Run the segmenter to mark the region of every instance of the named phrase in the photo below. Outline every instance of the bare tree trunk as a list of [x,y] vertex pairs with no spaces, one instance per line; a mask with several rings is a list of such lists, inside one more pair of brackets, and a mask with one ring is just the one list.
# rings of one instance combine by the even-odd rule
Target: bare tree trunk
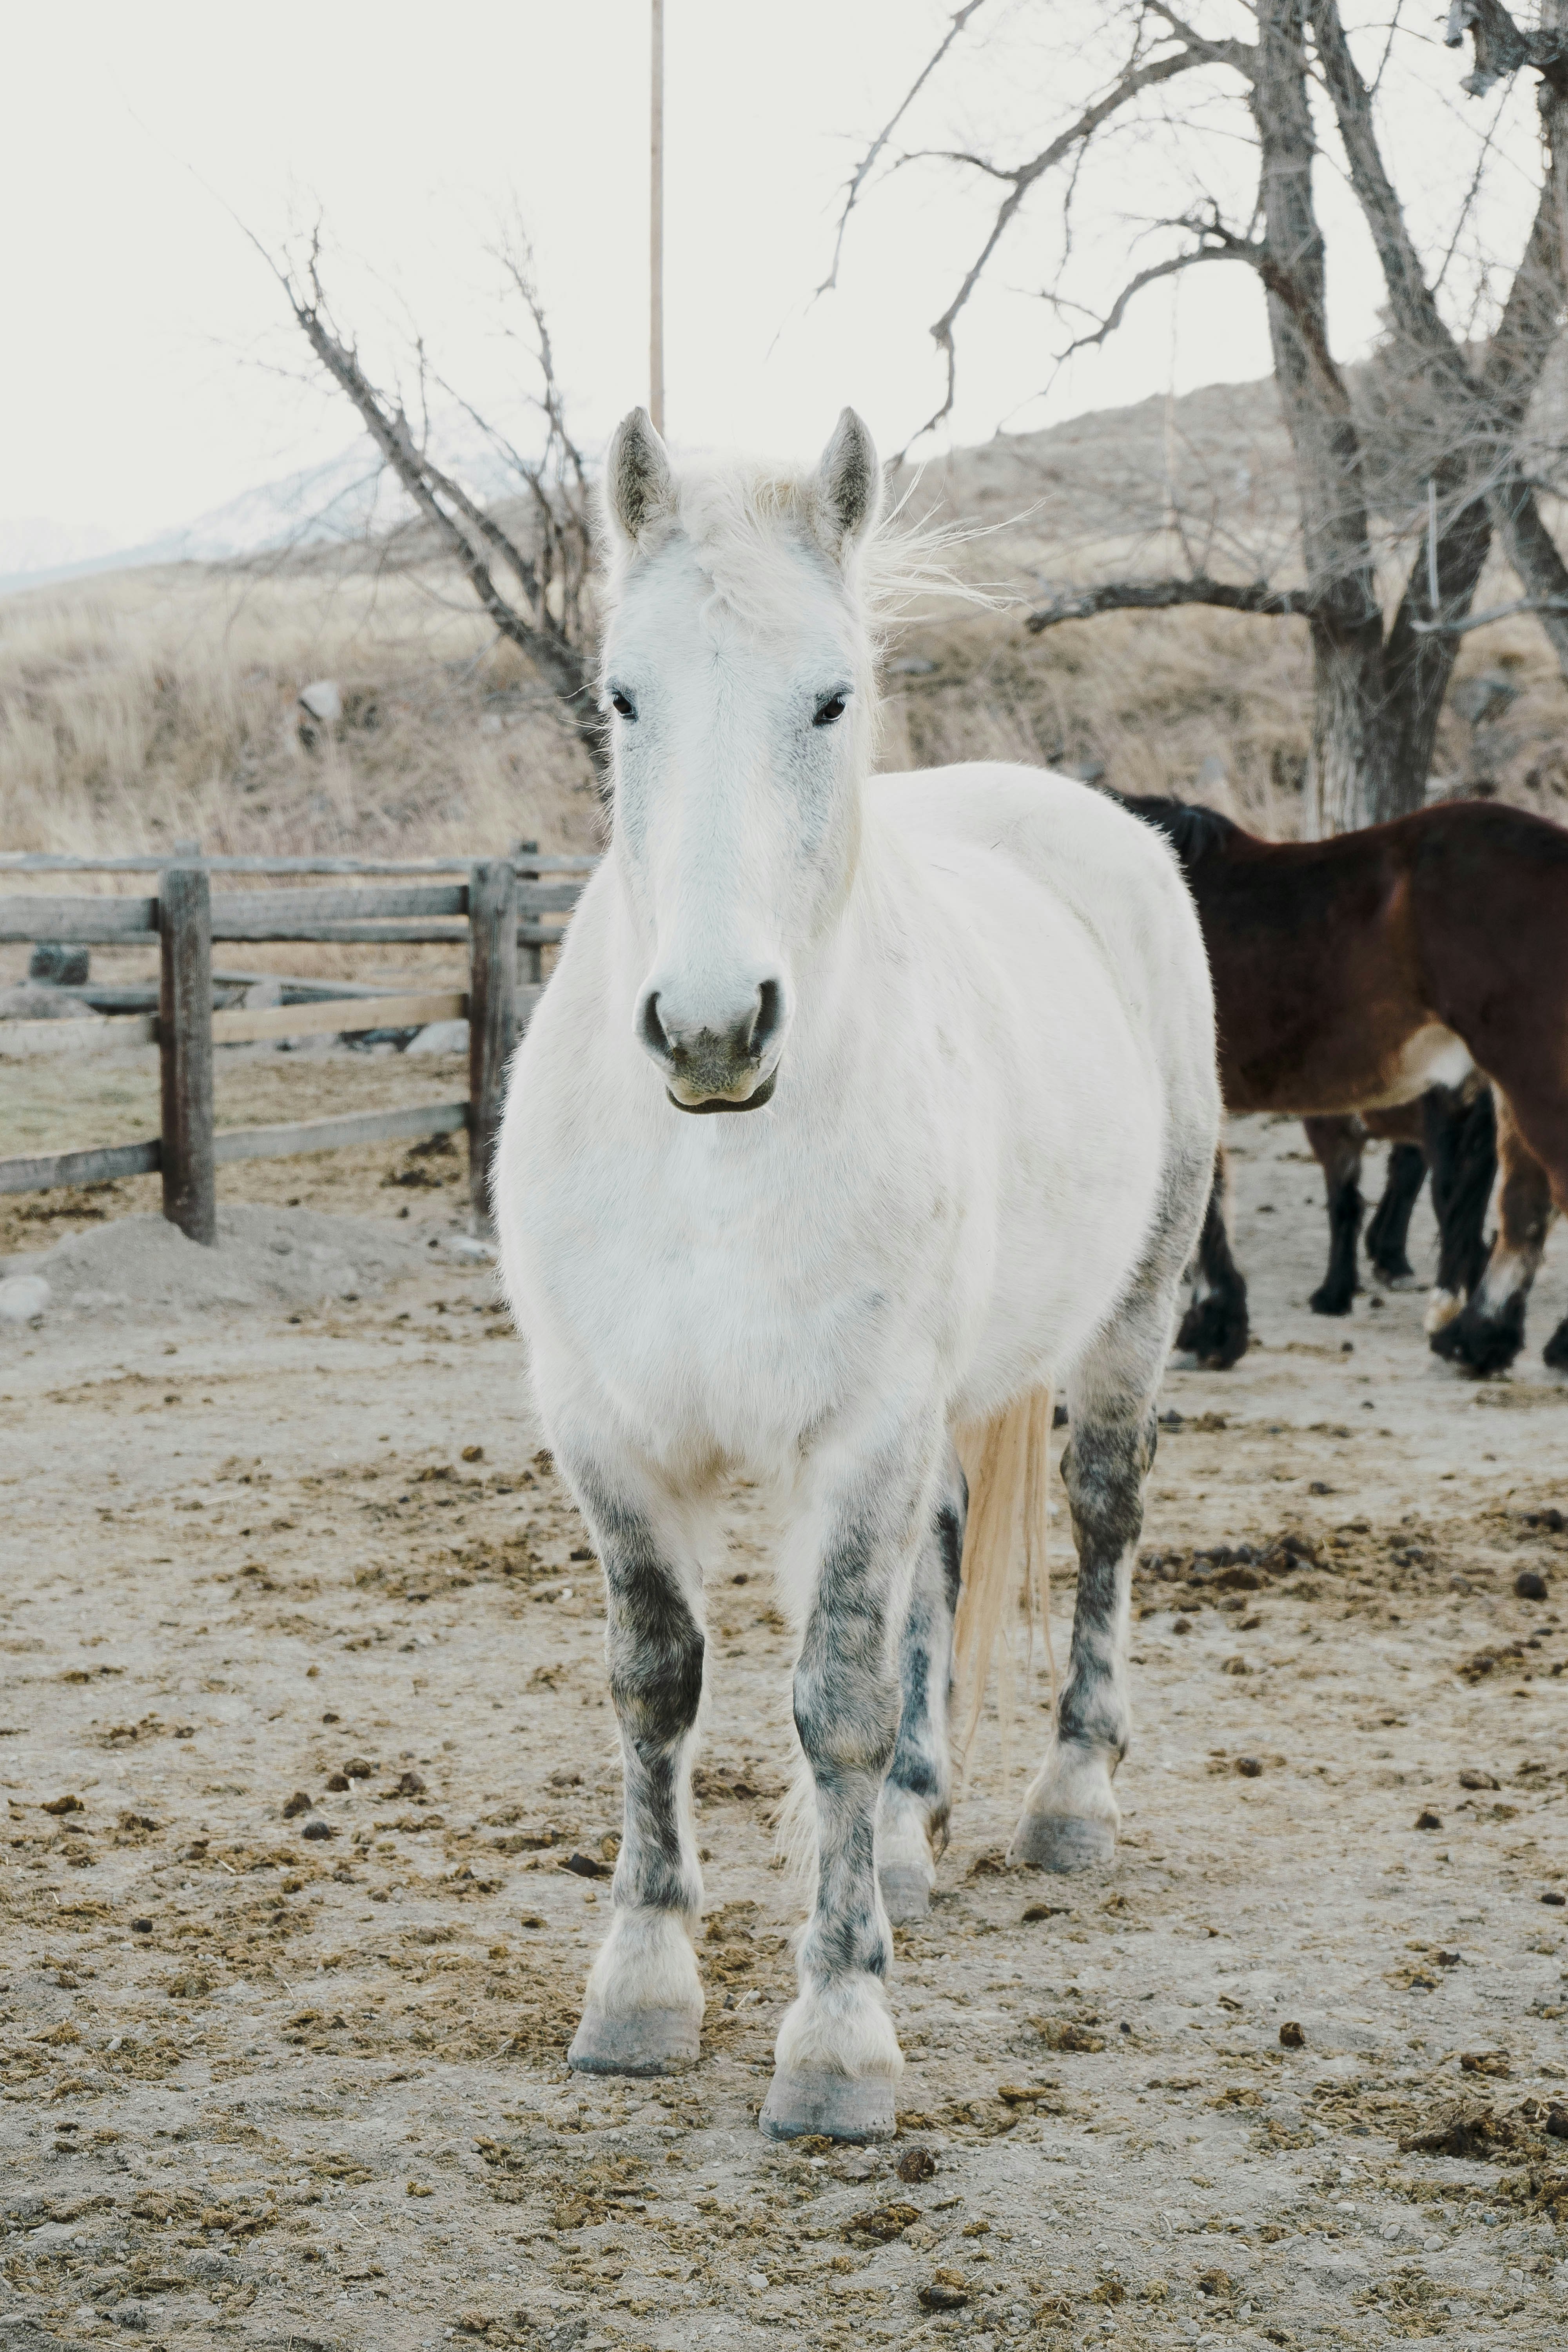
[[[1277,383],[1292,454],[1305,583],[1281,591],[1267,579],[1222,580],[1193,553],[1184,577],[1111,580],[1058,591],[1028,616],[1032,633],[1112,610],[1162,610],[1191,604],[1304,617],[1311,635],[1313,705],[1306,827],[1325,834],[1384,821],[1423,805],[1437,726],[1464,631],[1500,614],[1471,615],[1476,591],[1496,538],[1500,539],[1526,592],[1521,607],[1539,615],[1568,677],[1568,568],[1541,515],[1523,436],[1531,403],[1563,324],[1568,229],[1568,0],[1541,0],[1539,26],[1522,31],[1502,0],[1454,0],[1445,37],[1451,47],[1473,39],[1477,68],[1461,86],[1474,97],[1524,68],[1535,74],[1548,159],[1531,235],[1481,368],[1439,308],[1442,271],[1433,278],[1412,234],[1378,139],[1378,83],[1361,72],[1336,0],[1247,0],[1257,40],[1212,37],[1163,0],[1142,0],[1125,13],[1133,39],[1090,102],[1022,164],[961,148],[917,149],[889,168],[926,157],[982,173],[1003,186],[984,237],[932,335],[947,362],[947,395],[931,425],[952,410],[956,322],[1037,183],[1061,169],[1068,222],[1079,173],[1105,125],[1152,132],[1151,94],[1191,72],[1234,74],[1249,111],[1261,164],[1256,214],[1246,226],[1227,222],[1211,195],[1158,226],[1190,238],[1137,269],[1108,303],[1097,287],[1069,352],[1104,343],[1144,287],[1201,263],[1245,261],[1264,289]],[[1324,242],[1314,207],[1314,93],[1332,103],[1348,176],[1388,289],[1388,349],[1408,381],[1408,415],[1395,404],[1406,473],[1435,480],[1440,520],[1434,593],[1425,545],[1418,550],[1393,621],[1385,627],[1374,562],[1367,450],[1388,464],[1388,448],[1363,432],[1328,341]],[[891,132],[980,3],[970,0],[851,181],[839,235]],[[1415,488],[1395,465],[1379,510],[1408,513]],[[1189,131],[1203,119],[1163,99],[1166,120]],[[1064,281],[1047,299],[1082,317]],[[1488,133],[1465,211],[1480,190]]]
[[1308,95],[1304,0],[1259,0],[1258,50],[1249,100],[1259,139],[1268,314],[1277,379],[1296,461],[1314,672],[1313,720],[1308,787],[1310,831],[1331,834],[1375,821],[1380,816],[1386,749],[1383,724],[1382,619],[1374,581],[1360,445],[1347,391],[1328,352],[1323,242],[1313,205],[1311,173],[1315,145]]
[[[1426,554],[1424,547],[1418,552],[1387,636],[1383,660],[1389,744],[1385,817],[1410,813],[1425,805],[1437,729],[1461,640],[1458,634],[1415,626],[1418,617],[1429,620]],[[1480,494],[1465,497],[1465,467],[1457,465],[1436,478],[1440,501],[1458,494],[1459,507],[1437,539],[1438,614],[1450,624],[1467,618],[1492,543],[1489,507]]]

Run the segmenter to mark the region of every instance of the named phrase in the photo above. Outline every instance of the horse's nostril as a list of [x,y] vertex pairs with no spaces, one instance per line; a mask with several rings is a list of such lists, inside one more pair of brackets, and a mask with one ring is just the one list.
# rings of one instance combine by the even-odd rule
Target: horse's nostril
[[657,991],[650,991],[644,1002],[640,1024],[643,1039],[649,1051],[658,1058],[668,1060],[671,1054],[671,1046],[658,1015],[658,996]]
[[752,1022],[749,1051],[752,1058],[760,1061],[764,1057],[780,1028],[783,1011],[783,990],[778,981],[770,979],[762,983],[759,990],[758,1009]]

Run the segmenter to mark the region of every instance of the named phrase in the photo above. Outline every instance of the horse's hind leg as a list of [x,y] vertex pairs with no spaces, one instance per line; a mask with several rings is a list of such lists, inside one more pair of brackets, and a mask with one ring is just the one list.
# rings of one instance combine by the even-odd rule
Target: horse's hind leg
[[1418,1143],[1397,1140],[1391,1145],[1384,1192],[1365,1234],[1366,1255],[1375,1273],[1388,1287],[1413,1287],[1416,1278],[1408,1256],[1408,1232],[1414,1210],[1427,1172],[1426,1154]]
[[876,1822],[883,1784],[894,1757],[901,1711],[896,1642],[931,1517],[940,1435],[933,1426],[889,1436],[866,1460],[822,1465],[816,1502],[801,1533],[812,1541],[813,1559],[794,1564],[811,1592],[795,1680],[795,1718],[816,1793],[817,1896],[799,1949],[799,1996],[784,2019],[776,2042],[776,2071],[759,2120],[766,2137],[789,2139],[811,2133],[856,2141],[889,2137],[894,2130],[894,2084],[903,2063],[881,1986],[890,1960],[890,1933],[878,1885]]
[[[1484,1274],[1464,1309],[1431,1335],[1433,1351],[1475,1374],[1483,1375],[1507,1369],[1523,1344],[1527,1298],[1542,1255],[1553,1208],[1552,1179],[1545,1165],[1527,1143],[1510,1103],[1500,1096],[1497,1104],[1497,1149],[1502,1181],[1500,1201],[1500,1226]],[[1564,1145],[1568,1147],[1568,1108],[1561,1121]],[[1564,1151],[1564,1171],[1568,1175],[1568,1149]]]
[[927,1914],[937,1858],[945,1845],[952,1791],[948,1715],[952,1664],[952,1631],[959,1590],[968,1495],[963,1473],[950,1444],[948,1466],[932,1522],[914,1573],[900,1648],[901,1712],[893,1759],[882,1793],[877,1822],[877,1858],[880,1892],[890,1921],[911,1921]]
[[1121,1819],[1111,1782],[1131,1737],[1127,1662],[1131,1573],[1142,1525],[1143,1495],[1156,1444],[1156,1401],[1165,1360],[1176,1287],[1203,1184],[1202,1168],[1173,1181],[1168,1216],[1153,1237],[1133,1288],[1068,1380],[1069,1440],[1063,1464],[1079,1562],[1070,1659],[1058,1703],[1054,1741],[1027,1794],[1010,1852],[1014,1860],[1061,1872],[1110,1860]]
[[1426,1150],[1432,1171],[1433,1206],[1439,1230],[1439,1265],[1425,1319],[1429,1337],[1458,1315],[1482,1279],[1489,1252],[1484,1226],[1498,1170],[1496,1115],[1490,1086],[1479,1075],[1462,1089],[1431,1088],[1422,1099]]
[[1247,1286],[1231,1252],[1226,1213],[1229,1176],[1223,1145],[1215,1153],[1207,1205],[1197,1245],[1194,1293],[1174,1342],[1179,1352],[1193,1354],[1204,1369],[1227,1370],[1246,1353],[1249,1336]]
[[1352,1117],[1310,1117],[1302,1121],[1308,1140],[1324,1173],[1330,1231],[1330,1259],[1324,1280],[1310,1297],[1309,1305],[1315,1314],[1335,1317],[1350,1314],[1358,1285],[1356,1252],[1364,1205],[1359,1184],[1364,1132],[1360,1121]]
[[611,1927],[589,1973],[583,2017],[569,2053],[569,2064],[580,2071],[648,2075],[670,2073],[697,2060],[704,2000],[689,1932],[701,1903],[702,1883],[691,1825],[689,1772],[703,1676],[704,1638],[699,1620],[700,1572],[678,1516],[667,1504],[557,1448],[595,1538],[605,1580],[610,1685],[620,1732],[625,1773],[623,1840],[611,1892]]

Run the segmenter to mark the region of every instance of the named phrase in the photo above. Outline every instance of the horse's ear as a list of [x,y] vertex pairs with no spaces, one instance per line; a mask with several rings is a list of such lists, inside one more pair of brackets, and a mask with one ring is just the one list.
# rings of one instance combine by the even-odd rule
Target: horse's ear
[[882,475],[875,446],[866,424],[851,407],[845,407],[818,466],[814,482],[818,532],[829,554],[842,562],[855,543],[866,535],[877,519],[882,498]]
[[617,427],[610,444],[605,468],[605,506],[612,526],[629,543],[635,545],[655,520],[675,510],[675,482],[666,446],[646,410],[639,406],[629,412]]

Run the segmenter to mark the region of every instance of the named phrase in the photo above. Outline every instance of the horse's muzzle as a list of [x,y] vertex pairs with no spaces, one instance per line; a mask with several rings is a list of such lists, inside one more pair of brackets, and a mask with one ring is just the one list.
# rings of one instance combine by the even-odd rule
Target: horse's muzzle
[[743,1113],[762,1108],[772,1099],[779,1069],[776,1064],[774,1068],[742,1101],[717,1096],[695,1102],[683,1101],[667,1087],[667,1097],[675,1108],[694,1115],[711,1113]]
[[681,1020],[664,992],[650,984],[638,1007],[638,1040],[664,1074],[668,1097],[675,1108],[696,1113],[742,1111],[763,1108],[772,1097],[787,1023],[783,981],[769,977],[759,982],[744,1010],[733,1015]]

